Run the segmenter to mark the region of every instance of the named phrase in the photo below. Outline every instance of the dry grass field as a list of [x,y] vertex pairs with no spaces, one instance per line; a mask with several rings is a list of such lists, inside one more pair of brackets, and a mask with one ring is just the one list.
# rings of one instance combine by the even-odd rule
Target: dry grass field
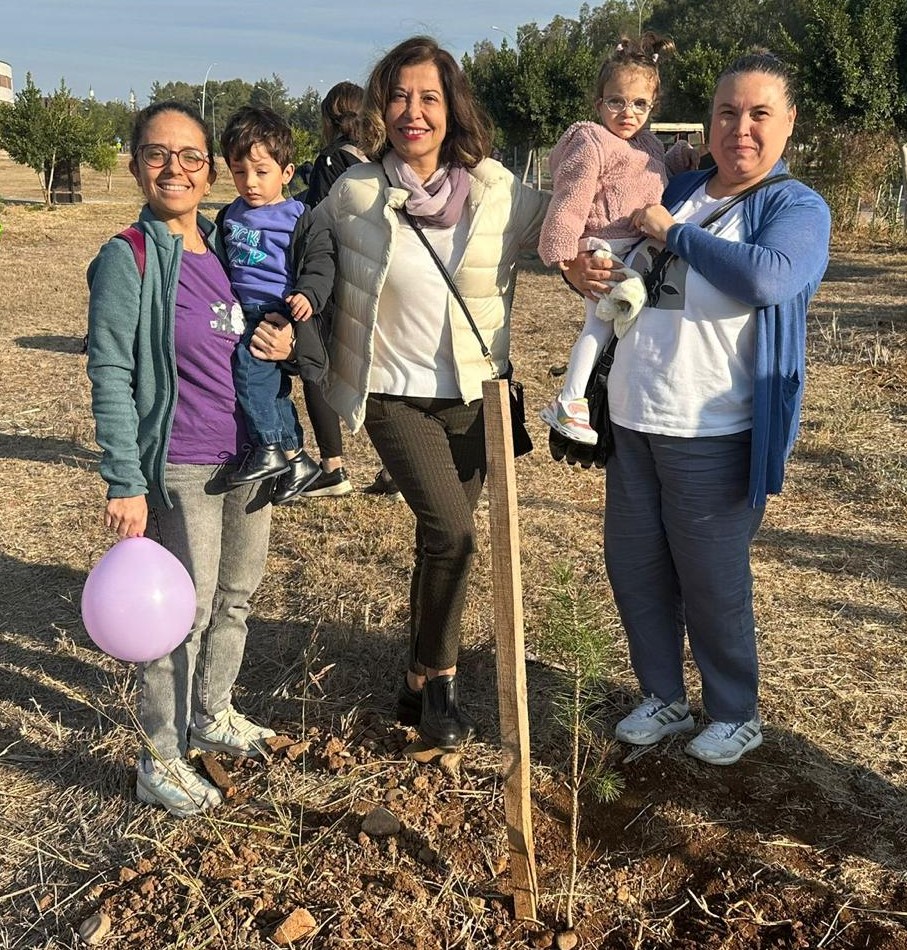
[[[275,946],[275,926],[297,907],[312,913],[317,930],[291,945],[324,948],[546,948],[562,925],[569,858],[563,752],[567,743],[550,705],[559,673],[538,663],[529,664],[533,796],[542,924],[533,931],[511,921],[495,700],[487,503],[479,511],[480,540],[461,665],[464,695],[483,732],[457,762],[421,765],[401,755],[413,734],[392,723],[393,700],[402,671],[412,520],[406,507],[358,493],[275,511],[268,575],[256,598],[237,704],[299,741],[264,765],[223,760],[236,794],[212,816],[180,822],[134,801],[134,670],[97,652],[80,622],[79,597],[87,572],[112,541],[101,524],[103,501],[81,344],[86,311],[85,269],[102,241],[134,220],[138,197],[121,169],[108,196],[102,179],[85,174],[86,203],[52,210],[7,204],[0,212],[0,804],[0,948],[76,948],[79,925],[102,911],[111,920],[110,947],[253,948]],[[680,739],[634,754],[613,746],[606,756],[627,787],[612,806],[583,797],[576,931],[585,948],[874,948],[907,947],[907,252],[881,243],[839,244],[810,318],[810,368],[803,425],[784,494],[772,499],[754,551],[766,743],[734,768],[713,769],[685,757]],[[599,687],[600,730],[606,734],[637,697],[601,560],[602,475],[555,464],[547,455],[542,424],[533,415],[558,385],[548,370],[565,362],[581,312],[558,278],[529,264],[520,278],[515,314],[514,362],[525,385],[537,450],[517,463],[527,638],[531,643],[544,615],[552,562],[571,559],[617,641],[611,671]],[[40,197],[33,175],[0,156],[0,198]],[[357,487],[370,483],[379,464],[365,437],[348,439],[349,468]],[[387,806],[402,823],[399,833],[383,838],[361,833],[362,818],[377,805]]]

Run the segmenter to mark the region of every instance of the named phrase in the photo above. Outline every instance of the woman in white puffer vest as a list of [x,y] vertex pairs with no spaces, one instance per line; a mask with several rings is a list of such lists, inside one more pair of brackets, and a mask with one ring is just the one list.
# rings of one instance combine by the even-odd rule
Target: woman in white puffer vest
[[[347,170],[318,208],[317,218],[333,232],[337,248],[334,322],[327,399],[354,432],[363,426],[416,518],[415,560],[411,588],[409,668],[398,698],[398,717],[402,723],[418,726],[423,738],[439,747],[454,748],[474,734],[475,725],[457,704],[456,670],[461,618],[475,542],[474,511],[486,472],[481,382],[505,372],[509,358],[509,323],[518,253],[536,247],[549,196],[524,186],[490,155],[491,131],[455,59],[428,37],[414,37],[399,44],[376,65],[369,79],[362,116],[360,145],[372,160]],[[481,344],[439,268],[443,266],[461,294],[491,358],[484,357]],[[422,238],[430,244],[440,260],[434,261]]]

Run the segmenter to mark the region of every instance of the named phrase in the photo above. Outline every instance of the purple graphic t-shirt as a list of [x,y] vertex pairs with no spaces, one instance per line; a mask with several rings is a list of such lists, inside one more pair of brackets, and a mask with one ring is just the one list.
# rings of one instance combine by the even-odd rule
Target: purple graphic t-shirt
[[209,251],[202,255],[183,252],[176,299],[174,335],[178,384],[178,394],[168,450],[168,462],[180,464],[214,464],[228,460],[236,455],[247,440],[245,423],[237,403],[232,374],[232,355],[244,327],[242,311],[231,289],[230,282],[217,256]]

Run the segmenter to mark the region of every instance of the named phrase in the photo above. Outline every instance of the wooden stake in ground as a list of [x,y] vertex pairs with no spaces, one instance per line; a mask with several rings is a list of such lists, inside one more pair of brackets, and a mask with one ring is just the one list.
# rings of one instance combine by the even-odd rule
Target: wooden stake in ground
[[502,747],[504,756],[504,797],[516,919],[535,919],[538,896],[532,827],[530,791],[530,755],[517,500],[508,386],[504,380],[490,380],[483,383],[486,448],[488,463],[487,481],[489,497],[497,677]]

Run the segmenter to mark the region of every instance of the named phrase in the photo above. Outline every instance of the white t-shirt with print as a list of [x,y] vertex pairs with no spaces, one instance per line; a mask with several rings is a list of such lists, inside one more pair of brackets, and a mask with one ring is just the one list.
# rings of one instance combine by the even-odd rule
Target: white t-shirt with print
[[[753,360],[756,310],[718,290],[682,260],[675,258],[668,266],[657,307],[645,307],[617,348],[608,386],[609,407],[612,422],[636,431],[680,437],[720,436],[743,431],[752,427]],[[673,216],[678,222],[699,223],[728,199],[708,197],[703,186],[687,199]],[[707,230],[728,241],[741,241],[743,228],[742,207],[740,203]],[[642,242],[627,264],[641,274],[664,245],[650,240]]]

